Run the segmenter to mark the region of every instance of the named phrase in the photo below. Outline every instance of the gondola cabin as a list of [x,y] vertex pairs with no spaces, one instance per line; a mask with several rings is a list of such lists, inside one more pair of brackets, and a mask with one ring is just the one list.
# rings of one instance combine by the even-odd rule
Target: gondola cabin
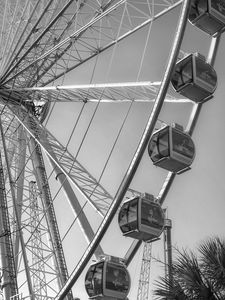
[[176,92],[177,92],[193,101],[197,103],[203,102],[207,100],[211,97],[215,90],[217,85],[217,75],[215,71],[210,64],[206,62],[204,57],[197,53],[191,54],[181,60],[177,62],[171,81],[172,85]]
[[104,259],[91,265],[87,272],[85,279],[85,285],[86,291],[90,299],[105,300],[111,300],[126,299],[130,289],[130,277],[125,265],[119,261],[119,258],[112,257],[108,257]]
[[182,126],[174,123],[172,127],[168,125],[154,132],[150,140],[148,147],[148,152],[151,159],[154,165],[158,166],[172,172],[181,173],[186,170],[189,169],[194,159],[195,153],[195,147],[193,142],[191,138],[188,134],[184,132]]
[[188,18],[191,23],[205,32],[212,36],[216,36],[224,31],[225,27],[225,1],[223,0],[192,0],[191,5],[189,16]]
[[134,197],[124,202],[119,212],[118,219],[119,225],[122,232],[124,236],[128,236],[137,239],[145,241],[152,241],[159,238],[164,226],[164,215],[163,211],[161,207],[158,203],[154,201],[154,196],[147,194],[142,195]]

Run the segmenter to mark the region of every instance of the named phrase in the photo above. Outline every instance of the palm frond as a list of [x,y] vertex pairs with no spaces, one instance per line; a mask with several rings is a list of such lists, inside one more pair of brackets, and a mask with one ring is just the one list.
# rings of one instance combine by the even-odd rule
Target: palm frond
[[185,250],[177,250],[177,256],[172,267],[173,279],[172,281],[167,278],[161,277],[156,283],[156,288],[154,294],[158,297],[155,299],[168,300],[172,299],[175,300],[225,300],[225,242],[217,238],[213,239],[210,239],[200,245],[199,250],[201,256],[197,256],[194,252]]
[[154,292],[154,295],[157,297],[154,299],[169,300],[187,300],[189,299],[185,294],[181,285],[177,282],[175,281],[172,285],[171,282],[168,278],[160,277],[161,278],[157,281],[156,282],[156,288]]
[[201,253],[201,266],[204,271],[204,274],[206,274],[209,280],[214,284],[215,288],[219,288],[225,290],[225,241],[220,240],[218,237],[214,237],[216,238],[211,238],[202,243],[199,248],[199,252]]

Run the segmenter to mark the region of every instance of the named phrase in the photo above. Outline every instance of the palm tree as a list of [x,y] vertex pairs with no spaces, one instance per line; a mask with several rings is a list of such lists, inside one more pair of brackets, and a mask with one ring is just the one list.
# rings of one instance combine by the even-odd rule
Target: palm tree
[[172,272],[173,276],[172,280],[167,278],[161,277],[157,282],[155,291],[156,299],[161,300],[225,300],[225,240],[222,240],[217,237],[213,237],[203,242],[198,249],[197,254],[191,251],[183,250],[181,251],[177,250],[177,257],[172,266]]

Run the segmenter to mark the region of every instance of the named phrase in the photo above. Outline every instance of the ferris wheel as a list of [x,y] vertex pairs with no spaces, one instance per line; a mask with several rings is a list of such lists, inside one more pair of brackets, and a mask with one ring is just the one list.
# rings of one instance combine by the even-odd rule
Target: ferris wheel
[[[0,37],[0,101],[1,110],[0,119],[1,145],[0,150],[0,222],[2,291],[5,299],[73,299],[81,294],[75,288],[78,278],[85,277],[83,287],[91,299],[126,299],[130,286],[127,268],[142,242],[156,239],[163,230],[163,216],[161,206],[177,173],[181,173],[189,169],[195,155],[195,148],[191,136],[203,103],[213,97],[217,82],[217,77],[213,66],[220,36],[225,26],[225,9],[221,1],[153,0],[1,0]],[[206,60],[201,54],[191,53],[181,47],[188,16],[193,25],[200,28],[201,34],[212,40]],[[135,175],[147,166],[150,175],[158,165],[156,185],[152,184],[159,193],[153,197],[147,181],[134,183]],[[125,220],[124,216],[131,218],[133,207],[142,216],[150,204],[152,214],[158,214],[156,226]],[[94,286],[94,279],[105,279],[115,271],[119,271],[124,280],[113,287],[110,279],[100,286],[100,292]],[[131,188],[141,191],[141,195],[135,195],[130,202]],[[160,114],[162,107],[169,112]],[[115,224],[118,217],[121,229]],[[182,124],[170,126],[174,121]],[[150,223],[155,224],[152,215]],[[82,275],[88,269],[88,275]]]

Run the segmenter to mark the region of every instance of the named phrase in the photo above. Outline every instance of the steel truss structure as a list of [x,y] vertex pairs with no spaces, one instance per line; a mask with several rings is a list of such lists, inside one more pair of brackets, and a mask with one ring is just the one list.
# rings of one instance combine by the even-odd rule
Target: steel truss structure
[[[5,300],[27,298],[35,300],[74,298],[72,288],[93,256],[98,258],[105,253],[100,243],[111,223],[129,187],[144,153],[148,141],[154,129],[161,121],[157,118],[164,102],[173,105],[186,105],[193,106],[187,129],[191,134],[202,105],[194,105],[187,99],[183,99],[167,91],[173,68],[179,53],[187,19],[190,0],[38,0],[0,0],[0,126],[1,136],[0,159],[0,225],[2,289]],[[93,119],[100,105],[105,103],[120,105],[129,104],[130,108],[141,103],[152,105],[152,109],[143,128],[144,133],[136,145],[137,149],[126,166],[119,183],[114,184],[116,191],[105,186],[102,179],[117,142],[127,120],[130,109],[124,119],[99,175],[93,172],[85,159],[79,160],[79,155],[88,132],[91,128]],[[178,12],[179,19],[174,39],[171,43],[167,67],[163,74],[163,78],[150,81],[140,80],[139,73],[134,81],[110,82],[107,71],[106,82],[93,83],[93,75],[98,62],[102,56],[112,53],[109,65],[113,67],[113,60],[117,46],[127,41],[134,35],[148,30],[148,39],[156,23],[174,11]],[[58,138],[50,127],[56,105],[77,104],[77,109],[81,109],[67,140]],[[69,270],[63,240],[72,230],[74,224],[79,224],[82,234],[88,242]],[[60,227],[64,221],[58,219],[56,203],[57,199],[64,200],[60,193],[63,189],[74,219],[63,238]],[[87,122],[87,129],[79,135],[77,153],[71,150],[70,141],[87,105],[92,105],[93,115]],[[85,83],[75,85],[71,84],[74,72],[86,65],[88,69],[93,62],[93,70],[89,80]],[[176,174],[169,173],[158,196],[158,200],[162,204]],[[127,266],[131,262],[141,243],[135,241],[130,244],[124,257]],[[98,225],[93,225],[90,217],[85,211],[86,205],[92,213],[97,215]],[[209,61],[214,59],[218,39],[213,39]],[[150,272],[144,271],[142,281],[148,280]],[[147,51],[147,43],[143,52],[141,66]],[[57,182],[53,181],[53,172]],[[56,185],[61,187],[56,191]]]

